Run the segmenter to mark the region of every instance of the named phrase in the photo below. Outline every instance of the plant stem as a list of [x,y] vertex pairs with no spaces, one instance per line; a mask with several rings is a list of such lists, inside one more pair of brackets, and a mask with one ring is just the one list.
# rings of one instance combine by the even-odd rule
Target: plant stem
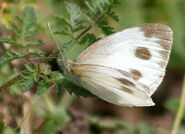
[[4,88],[5,89],[9,87],[15,83],[17,81],[22,79],[23,78],[20,74],[16,76],[15,77],[8,81],[4,84],[0,86],[0,92],[2,92]]
[[181,98],[180,105],[178,109],[178,111],[176,115],[174,123],[172,129],[171,134],[177,134],[178,132],[179,127],[181,123],[182,118],[185,106],[185,76],[184,74],[183,84]]
[[82,36],[88,31],[91,29],[91,25],[89,26],[85,29],[83,29],[85,30],[81,32],[76,38],[77,41],[81,36]]
[[[55,107],[54,103],[50,97],[51,97],[49,93],[48,95],[48,92],[43,95],[44,99],[45,102],[48,108],[48,111],[52,114],[53,114],[56,108]],[[55,86],[55,84],[51,86],[50,89],[54,88]]]
[[24,122],[30,114],[32,111],[34,105],[37,104],[41,97],[39,96],[35,101],[33,98],[34,102],[30,102],[30,106],[28,111],[25,113],[23,118],[16,128],[15,127],[15,131],[16,131],[21,128],[21,127],[24,123]]

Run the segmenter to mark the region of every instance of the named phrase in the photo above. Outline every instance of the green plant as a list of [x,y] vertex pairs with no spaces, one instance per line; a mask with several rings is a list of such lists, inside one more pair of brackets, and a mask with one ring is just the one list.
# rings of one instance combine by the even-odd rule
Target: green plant
[[[54,57],[60,58],[58,51],[52,51],[48,53],[41,49],[42,44],[47,41],[38,39],[43,35],[51,37],[46,22],[47,19],[51,23],[51,27],[60,45],[62,52],[67,59],[73,60],[85,49],[93,43],[101,38],[114,32],[114,28],[121,29],[124,27],[133,26],[137,24],[152,22],[171,24],[175,37],[172,54],[170,67],[176,67],[175,70],[184,69],[185,61],[183,41],[184,33],[184,23],[183,14],[185,4],[183,0],[175,1],[163,2],[155,0],[150,2],[145,0],[141,1],[128,0],[117,2],[117,0],[94,0],[80,1],[71,0],[71,2],[60,0],[51,0],[39,1],[41,4],[34,0],[22,1],[9,1],[3,0],[0,4],[0,24],[0,31],[4,31],[0,35],[6,36],[6,30],[1,29],[3,25],[9,32],[9,38],[0,38],[0,91],[3,95],[0,98],[0,104],[3,96],[12,98],[14,106],[18,98],[22,98],[20,111],[22,119],[19,116],[14,119],[13,125],[8,126],[6,121],[0,119],[0,133],[7,134],[13,134],[17,132],[22,133],[36,133],[39,131],[42,133],[55,134],[60,131],[71,125],[73,129],[85,121],[87,132],[100,133],[106,131],[117,134],[137,134],[160,133],[156,128],[146,124],[138,125],[129,123],[119,118],[110,117],[106,118],[92,115],[88,113],[80,113],[80,117],[85,117],[76,119],[69,107],[74,100],[73,94],[79,97],[95,97],[91,93],[67,80],[61,72],[52,70],[52,65],[50,63]],[[182,120],[184,120],[183,109],[183,99],[179,102],[170,101],[169,106],[173,112],[177,112],[179,105],[181,105],[174,124],[173,133],[177,133],[179,127],[179,133],[184,133],[184,126]],[[41,122],[36,129],[31,127],[32,123],[27,122],[36,114],[39,122]],[[18,67],[15,66],[15,62],[20,62],[24,59],[25,63]],[[11,117],[8,113],[12,111],[8,104],[4,106],[8,109],[6,114]],[[53,95],[55,91],[50,89],[56,89],[58,96]],[[112,8],[118,4],[118,8]],[[118,19],[121,20],[118,25]],[[118,18],[117,13],[119,14],[119,19]],[[43,6],[45,9],[43,12]],[[34,59],[40,59],[39,61]]]
[[[33,46],[37,46],[43,44],[42,40],[36,39],[29,39],[38,33],[38,29],[36,29],[36,17],[33,8],[30,6],[25,6],[22,19],[16,15],[15,20],[17,24],[10,24],[10,28],[16,36],[14,37],[9,37],[0,40],[4,43],[9,43],[11,46],[0,59],[0,63],[1,65],[16,59],[24,58],[29,62],[25,66],[25,71],[20,72],[20,74],[7,82],[8,84],[3,84],[0,89],[6,88],[18,80],[18,85],[20,89],[24,92],[28,91],[35,83],[39,83],[38,90],[38,95],[42,94],[50,88],[53,84],[57,85],[59,93],[63,85],[69,85],[73,88],[68,87],[69,91],[78,94],[76,95],[89,96],[93,96],[89,92],[81,88],[77,88],[80,90],[73,90],[74,86],[74,84],[68,82],[61,74],[57,73],[51,71],[51,67],[47,64],[50,59],[44,61],[45,63],[37,64],[29,60],[30,56],[42,58],[47,58],[42,50],[37,48],[33,48]],[[67,54],[69,54],[72,48],[78,46],[82,47],[84,49],[97,40],[96,36],[92,33],[88,33],[88,31],[96,27],[102,30],[106,34],[111,34],[113,29],[108,23],[107,18],[111,17],[116,21],[118,21],[118,18],[112,10],[112,6],[117,3],[112,0],[105,0],[101,1],[96,1],[86,2],[87,7],[86,11],[80,9],[77,5],[66,2],[67,17],[54,16],[62,25],[62,27],[60,31],[55,32],[55,34],[59,34],[61,36],[65,36],[65,42],[63,41],[61,50],[68,58]],[[52,52],[54,53],[50,55],[56,55],[56,52]],[[17,47],[14,51],[13,47]]]
[[[1,92],[5,92],[9,88],[11,92],[11,88],[18,90],[16,91],[28,92],[32,87],[37,86],[37,94],[42,97],[43,95],[48,94],[45,92],[55,87],[57,87],[58,94],[61,95],[61,89],[66,88],[70,93],[74,93],[78,96],[85,96],[83,97],[94,96],[90,92],[75,85],[66,79],[61,73],[57,72],[51,70],[51,66],[49,62],[53,56],[57,56],[58,51],[55,51],[48,56],[46,56],[45,52],[38,48],[38,46],[42,45],[44,41],[37,39],[35,35],[39,33],[40,30],[37,24],[37,19],[33,7],[27,4],[24,8],[22,15],[14,17],[13,23],[10,24],[9,27],[13,35],[7,38],[2,38],[0,41],[9,45],[8,49],[2,46],[3,50],[0,60],[0,67],[12,65],[12,61],[17,60],[25,59],[26,63],[23,70],[14,73],[14,70],[9,68],[14,75],[14,77],[11,77],[2,82],[0,89]],[[61,50],[67,58],[73,59],[78,55],[67,55],[72,52],[74,48],[78,46],[79,52],[86,48],[91,44],[97,40],[97,39],[94,33],[89,31],[95,28],[100,29],[103,33],[107,35],[113,33],[113,28],[109,24],[107,19],[111,18],[118,22],[118,18],[112,10],[112,7],[118,3],[113,0],[104,0],[100,1],[94,1],[86,2],[87,9],[80,9],[77,5],[70,3],[65,3],[66,7],[67,17],[61,16],[55,16],[54,23],[59,23],[63,24],[59,27],[62,28],[54,33],[64,37],[62,43]],[[56,115],[57,107],[56,110],[50,111],[51,115],[51,120],[57,120],[58,116]],[[35,62],[31,59],[37,58],[44,59],[39,64]],[[46,97],[45,100],[49,104],[51,103],[51,100]],[[24,116],[22,123],[27,118],[28,114]],[[22,125],[21,122],[18,126],[19,129]],[[64,118],[65,117],[69,116],[64,114]],[[51,105],[48,105],[48,109],[51,106]]]

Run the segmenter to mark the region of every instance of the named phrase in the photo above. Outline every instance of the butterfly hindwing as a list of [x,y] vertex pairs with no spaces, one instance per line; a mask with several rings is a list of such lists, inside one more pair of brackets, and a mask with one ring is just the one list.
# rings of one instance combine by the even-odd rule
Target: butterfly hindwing
[[148,95],[144,92],[139,89],[140,88],[145,88],[143,87],[145,86],[140,83],[136,82],[138,87],[134,84],[131,76],[125,72],[116,69],[103,66],[88,64],[85,64],[81,65],[74,65],[72,69],[73,73],[78,77],[79,83],[81,85],[100,98],[111,103],[122,106],[150,106],[154,104]]

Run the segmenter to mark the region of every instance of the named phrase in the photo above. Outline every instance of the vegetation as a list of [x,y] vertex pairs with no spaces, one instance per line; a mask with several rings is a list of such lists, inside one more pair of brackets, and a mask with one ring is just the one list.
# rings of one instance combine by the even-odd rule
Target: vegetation
[[[78,134],[101,134],[105,133],[116,134],[161,134],[165,133],[178,134],[183,134],[185,130],[184,117],[185,90],[185,86],[180,87],[183,80],[185,84],[185,77],[183,78],[185,65],[185,48],[184,44],[185,38],[185,20],[183,14],[185,10],[185,2],[182,0],[175,1],[171,0],[167,1],[159,1],[155,0],[151,1],[141,0],[142,1],[126,0],[122,1],[114,0],[89,0],[85,1],[81,0],[77,1],[73,0],[48,0],[42,1],[30,0],[26,1],[22,0],[18,1],[4,0],[0,2],[0,110],[0,133],[5,134],[13,134],[17,133],[24,134],[40,133],[49,134]],[[90,102],[98,99],[86,89],[79,87],[66,79],[61,72],[60,68],[57,64],[56,59],[60,58],[54,42],[47,26],[47,21],[51,23],[51,28],[54,33],[61,48],[62,52],[67,59],[74,60],[84,50],[94,42],[108,35],[127,27],[138,25],[144,23],[162,23],[171,26],[174,32],[174,41],[172,53],[165,81],[159,90],[166,89],[153,96],[160,99],[166,97],[165,101],[159,102],[159,107],[155,107],[150,109],[151,111],[158,108],[159,112],[164,109],[164,115],[157,115],[162,120],[166,113],[177,113],[175,119],[171,116],[173,120],[165,127],[154,126],[151,122],[155,118],[146,112],[148,108],[144,109],[140,109],[150,121],[144,120],[140,121],[138,117],[136,123],[128,120],[122,116],[121,112],[117,113],[115,117],[113,112],[108,116],[93,112],[95,108],[100,109],[102,108]],[[91,113],[88,112],[88,107],[83,107],[83,101],[87,101],[86,105],[92,105]],[[137,112],[137,108],[123,109],[122,112],[133,109]],[[114,111],[113,108],[105,108],[104,111]],[[76,99],[80,99],[81,103],[75,104]],[[162,126],[169,122],[167,120]],[[171,90],[171,95],[167,90]],[[182,88],[182,94],[179,93]],[[112,107],[113,105],[106,103]],[[77,108],[78,106],[83,108]]]

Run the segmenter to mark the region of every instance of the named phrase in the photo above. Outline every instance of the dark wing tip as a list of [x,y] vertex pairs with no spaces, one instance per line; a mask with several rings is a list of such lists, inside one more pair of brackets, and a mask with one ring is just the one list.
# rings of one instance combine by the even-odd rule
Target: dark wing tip
[[165,25],[156,23],[153,23],[149,24],[145,24],[138,26],[141,30],[142,31],[144,32],[144,36],[149,38],[151,37],[155,37],[163,40],[170,41],[172,42],[173,40],[173,32],[171,28]]

